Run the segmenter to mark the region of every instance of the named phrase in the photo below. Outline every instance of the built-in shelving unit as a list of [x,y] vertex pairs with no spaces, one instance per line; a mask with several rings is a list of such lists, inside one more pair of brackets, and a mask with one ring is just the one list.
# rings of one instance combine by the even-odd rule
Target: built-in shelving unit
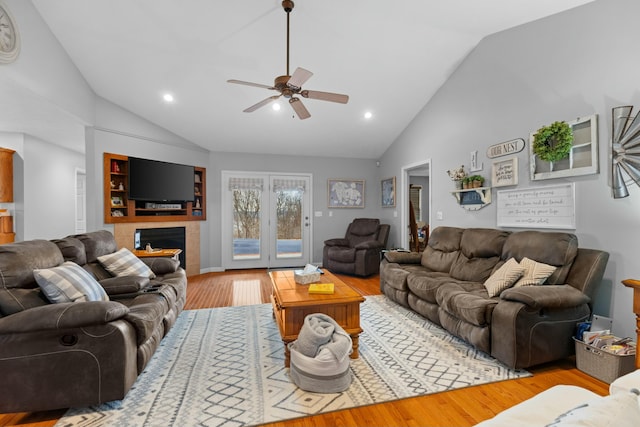
[[128,199],[127,187],[128,183],[128,156],[109,153],[104,153],[104,213],[105,223],[124,223],[137,222],[206,220],[206,168],[194,167],[194,184],[195,200],[191,202],[173,203],[137,201]]
[[462,208],[471,211],[478,210],[491,203],[491,187],[478,187],[478,188],[455,190],[451,192]]

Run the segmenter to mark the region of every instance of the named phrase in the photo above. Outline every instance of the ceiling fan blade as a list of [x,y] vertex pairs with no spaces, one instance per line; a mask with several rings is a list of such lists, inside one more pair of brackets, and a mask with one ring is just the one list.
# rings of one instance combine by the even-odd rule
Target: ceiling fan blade
[[307,90],[300,91],[301,96],[311,99],[315,99],[333,102],[345,104],[350,100],[348,95],[327,92]]
[[313,73],[305,69],[298,67],[291,76],[287,83],[287,86],[299,89],[313,74]]
[[252,112],[274,101],[278,99],[281,95],[275,95],[270,97],[269,97],[252,106],[251,106],[246,109],[242,111],[247,113]]
[[306,119],[310,117],[310,114],[306,108],[300,100],[300,99],[293,97],[289,99],[289,102],[292,107],[300,119],[302,120]]
[[255,83],[238,80],[232,79],[231,79],[226,81],[229,83],[238,84],[256,87],[268,89],[273,90],[276,88],[272,86]]

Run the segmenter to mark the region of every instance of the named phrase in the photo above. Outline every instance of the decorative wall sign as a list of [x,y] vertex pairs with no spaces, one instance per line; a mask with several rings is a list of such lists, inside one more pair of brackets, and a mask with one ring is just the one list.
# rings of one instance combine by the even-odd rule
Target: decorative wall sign
[[492,187],[498,187],[514,185],[518,184],[518,157],[514,157],[509,159],[494,162],[492,166],[492,181],[491,183]]
[[523,150],[525,145],[524,139],[520,138],[504,142],[490,146],[487,150],[487,157],[491,159],[517,153]]
[[598,173],[598,140],[597,115],[592,115],[578,118],[572,121],[567,121],[573,131],[573,142],[568,157],[556,162],[547,162],[537,158],[533,151],[533,141],[535,132],[530,135],[529,153],[530,157],[530,180],[541,180],[557,178],[593,174]]
[[396,207],[396,176],[388,178],[381,181],[381,201],[382,207]]
[[365,198],[365,181],[363,180],[335,179],[328,179],[328,208],[364,208]]
[[575,183],[520,189],[497,191],[497,227],[549,228],[566,229],[576,229],[575,210]]

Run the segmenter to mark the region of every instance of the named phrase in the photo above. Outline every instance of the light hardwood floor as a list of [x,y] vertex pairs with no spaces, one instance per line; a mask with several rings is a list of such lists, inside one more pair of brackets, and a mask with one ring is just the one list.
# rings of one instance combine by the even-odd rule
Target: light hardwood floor
[[[608,394],[608,385],[589,376],[576,369],[572,358],[560,362],[548,364],[529,369],[533,377],[465,388],[457,390],[328,413],[269,424],[268,427],[371,426],[426,426],[459,427],[471,426],[554,385],[561,384],[571,384],[581,386],[601,395]],[[233,304],[234,280],[259,280],[262,303],[268,303],[272,285],[265,270],[237,270],[221,273],[211,273],[189,277],[185,309],[198,309],[229,306]],[[32,413],[0,414],[0,426],[53,426],[66,410]],[[379,277],[359,278],[340,275],[338,276],[365,296],[379,294]],[[10,393],[9,389],[1,393]]]

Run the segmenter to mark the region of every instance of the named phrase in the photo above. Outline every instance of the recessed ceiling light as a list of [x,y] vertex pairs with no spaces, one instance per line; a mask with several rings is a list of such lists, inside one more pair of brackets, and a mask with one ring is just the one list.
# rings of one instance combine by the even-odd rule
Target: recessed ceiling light
[[174,98],[172,94],[168,93],[165,93],[163,96],[164,101],[168,103],[170,103],[174,102]]
[[369,111],[368,111],[364,113],[364,118],[367,119],[371,119],[372,117],[372,113]]
[[279,111],[281,107],[279,103],[273,103],[272,105],[272,109],[275,111]]

